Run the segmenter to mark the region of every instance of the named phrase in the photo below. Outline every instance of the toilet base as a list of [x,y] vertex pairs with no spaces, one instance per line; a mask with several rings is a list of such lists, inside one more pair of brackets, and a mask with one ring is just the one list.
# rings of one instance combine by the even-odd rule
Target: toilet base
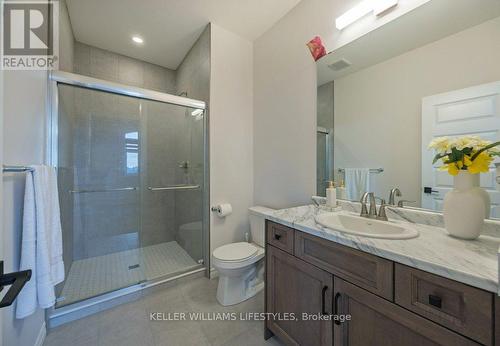
[[219,280],[216,297],[219,303],[224,306],[234,305],[242,302],[254,296],[264,289],[263,270],[263,260],[257,265],[259,266],[253,265],[245,271],[238,272],[239,275],[233,275],[236,274],[234,269],[228,271],[224,270],[219,270]]

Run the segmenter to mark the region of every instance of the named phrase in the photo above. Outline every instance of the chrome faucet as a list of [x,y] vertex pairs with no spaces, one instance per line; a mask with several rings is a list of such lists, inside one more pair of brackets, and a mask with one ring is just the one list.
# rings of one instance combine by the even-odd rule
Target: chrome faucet
[[402,195],[402,194],[399,188],[396,187],[396,188],[391,189],[389,197],[389,205],[395,206],[396,204],[395,197],[401,197]]
[[380,199],[381,201],[379,209],[379,211],[376,218],[377,220],[388,221],[388,218],[386,214],[386,207],[387,205],[385,200],[384,199]]
[[[376,210],[376,206],[375,197],[373,192],[365,192],[362,196],[360,201],[361,205],[361,211],[360,216],[365,217],[372,218],[376,218],[377,214]],[[369,198],[370,202],[370,207],[369,211],[368,211],[366,203],[367,203],[367,198]]]
[[[362,196],[360,200],[361,206],[361,212],[359,216],[369,218],[374,218],[378,220],[388,221],[386,213],[386,205],[387,207],[386,200],[378,198],[382,201],[378,212],[377,214],[376,202],[376,198],[373,192],[365,192]],[[370,201],[369,212],[367,206],[367,201],[368,197]]]
[[[389,197],[389,201],[388,205],[391,206],[396,206],[396,202],[395,197],[402,197],[402,194],[399,188],[396,187],[396,188],[391,189]],[[397,204],[397,207],[402,208],[404,207],[404,203],[416,203],[416,201],[408,200],[399,200]]]

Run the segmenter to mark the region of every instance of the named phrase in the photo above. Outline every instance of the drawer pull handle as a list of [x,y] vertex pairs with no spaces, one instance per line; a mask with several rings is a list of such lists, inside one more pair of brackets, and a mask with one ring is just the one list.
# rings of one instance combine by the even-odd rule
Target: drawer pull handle
[[280,234],[274,234],[275,241],[276,240],[280,240],[281,236]]
[[328,290],[328,286],[324,286],[322,290],[322,315],[328,315],[328,311],[327,313],[325,306],[325,301],[326,291]]
[[339,292],[337,292],[334,298],[334,322],[336,325],[340,325],[341,323],[339,319],[338,318],[338,310],[339,300],[341,297],[341,293]]
[[429,295],[429,304],[435,307],[440,308],[442,307],[442,301],[441,297],[434,295]]

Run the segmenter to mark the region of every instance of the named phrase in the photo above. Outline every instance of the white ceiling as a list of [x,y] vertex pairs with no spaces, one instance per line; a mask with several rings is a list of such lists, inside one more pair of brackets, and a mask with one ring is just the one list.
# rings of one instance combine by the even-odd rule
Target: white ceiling
[[[301,0],[108,0],[66,0],[74,35],[77,41],[156,64],[172,69],[176,69],[207,24],[211,22],[253,41],[270,28]],[[140,35],[144,40],[144,44],[139,46],[131,41],[131,35]]]

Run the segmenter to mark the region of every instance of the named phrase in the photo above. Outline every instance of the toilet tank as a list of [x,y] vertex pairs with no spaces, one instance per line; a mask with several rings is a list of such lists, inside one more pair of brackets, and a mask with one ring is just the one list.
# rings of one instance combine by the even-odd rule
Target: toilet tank
[[270,208],[259,206],[255,206],[250,208],[249,207],[249,212],[250,226],[252,241],[263,248],[265,244],[265,218],[261,213],[269,213],[275,210]]

